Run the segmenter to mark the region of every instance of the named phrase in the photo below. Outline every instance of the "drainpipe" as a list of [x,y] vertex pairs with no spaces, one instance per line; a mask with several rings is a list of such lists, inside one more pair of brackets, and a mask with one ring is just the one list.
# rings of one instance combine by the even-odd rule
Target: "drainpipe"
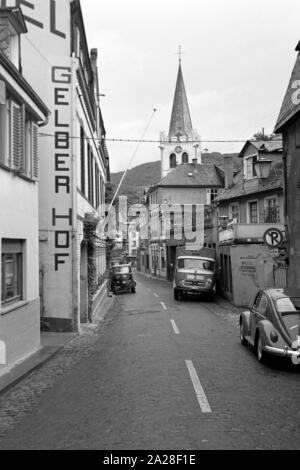
[[[72,226],[72,284],[71,288],[72,296],[72,312],[73,328],[75,331],[80,333],[80,323],[79,300],[78,291],[79,287],[78,282],[78,251],[77,247],[78,243],[77,236],[77,182],[76,159],[75,151],[76,139],[71,139],[71,174],[72,182],[71,186],[72,196],[72,213],[73,217]],[[76,89],[76,71],[78,67],[78,62],[73,53],[71,60],[72,75],[71,94],[71,134],[72,136],[76,135],[76,104],[77,100]]]
[[[284,222],[286,241],[288,252],[288,263],[289,265],[290,246],[289,237],[288,216],[288,210],[287,189],[287,146],[283,144],[283,160],[284,182]],[[283,136],[283,142],[284,142],[288,139]],[[289,273],[289,270],[286,272]]]

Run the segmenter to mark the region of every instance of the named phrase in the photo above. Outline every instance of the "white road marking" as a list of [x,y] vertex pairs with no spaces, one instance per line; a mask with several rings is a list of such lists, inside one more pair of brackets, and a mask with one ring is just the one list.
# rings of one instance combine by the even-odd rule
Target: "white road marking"
[[168,309],[165,304],[164,302],[161,302],[162,307],[166,310],[168,310]]
[[159,297],[155,292],[154,295],[156,298],[160,298]]
[[186,364],[192,381],[197,398],[201,409],[202,413],[212,413],[212,410],[206,396],[202,386],[199,379],[196,371],[192,361],[188,360],[186,360]]
[[298,328],[298,325],[296,325],[292,327],[291,326],[290,330],[294,330],[294,329]]
[[180,333],[180,332],[174,320],[172,318],[170,321],[173,327],[175,334],[179,335]]

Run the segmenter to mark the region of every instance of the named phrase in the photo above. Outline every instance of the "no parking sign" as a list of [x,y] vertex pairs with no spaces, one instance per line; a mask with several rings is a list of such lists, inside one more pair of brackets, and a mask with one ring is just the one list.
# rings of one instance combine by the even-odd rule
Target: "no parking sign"
[[280,246],[282,244],[283,240],[284,239],[283,234],[279,229],[275,228],[269,228],[264,234],[263,239],[265,244],[272,248],[276,248]]

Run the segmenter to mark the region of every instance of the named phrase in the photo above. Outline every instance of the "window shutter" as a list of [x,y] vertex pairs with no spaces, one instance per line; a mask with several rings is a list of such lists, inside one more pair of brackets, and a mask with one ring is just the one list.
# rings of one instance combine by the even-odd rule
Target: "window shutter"
[[32,143],[31,147],[32,151],[32,177],[34,180],[38,180],[39,176],[39,163],[38,142],[38,126],[34,123],[32,123],[32,128],[31,135]]
[[24,154],[23,145],[22,124],[22,111],[21,107],[12,101],[11,104],[11,163],[12,167],[16,170],[21,170],[23,152]]

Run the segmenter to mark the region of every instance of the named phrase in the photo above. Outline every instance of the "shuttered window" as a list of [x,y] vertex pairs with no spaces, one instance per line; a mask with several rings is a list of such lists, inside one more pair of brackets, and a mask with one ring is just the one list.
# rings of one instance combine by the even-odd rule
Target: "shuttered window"
[[[12,100],[8,100],[7,105],[3,107],[0,114],[2,117],[0,120],[0,137],[4,135],[5,140],[0,149],[0,159],[8,166],[20,174],[28,177],[34,180],[38,180],[39,176],[38,125],[33,122],[30,114],[25,109],[25,105],[21,106]],[[5,159],[5,153],[7,156]],[[3,120],[4,124],[1,123]]]
[[38,127],[35,123],[31,123],[31,130],[32,150],[31,154],[32,162],[32,177],[34,180],[38,180],[39,176],[39,162],[38,141]]
[[10,120],[11,138],[11,153],[10,160],[12,168],[18,171],[23,171],[24,153],[24,148],[23,141],[24,137],[23,120],[23,115],[21,106],[17,105],[15,102],[11,101],[11,111],[10,115],[11,121]]

